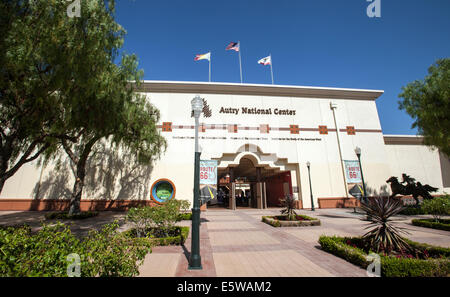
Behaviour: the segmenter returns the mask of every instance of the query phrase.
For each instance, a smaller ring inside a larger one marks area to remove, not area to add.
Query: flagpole
[[[273,62],[271,54],[270,55],[270,60],[271,64],[270,62],[271,69],[271,73],[272,83],[274,86],[274,80],[273,71],[273,67],[272,66]]]
[[[211,82],[211,52],[210,52],[209,67],[209,82]]]
[[[240,68],[240,72],[241,84],[243,83],[242,70],[241,55],[241,45],[239,40],[239,58]]]

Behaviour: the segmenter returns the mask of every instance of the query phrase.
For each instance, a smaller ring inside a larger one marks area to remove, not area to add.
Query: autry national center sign
[[[229,108],[221,107],[219,113],[226,114],[239,115],[239,113],[243,114],[256,115],[273,115],[271,114],[286,116],[295,116],[296,114],[296,110],[282,109],[280,109],[276,108],[272,110],[272,108],[266,109],[262,109],[254,107],[254,108],[243,107],[239,108]]]

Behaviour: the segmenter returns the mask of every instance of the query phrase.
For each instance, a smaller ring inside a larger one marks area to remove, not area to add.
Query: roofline
[[[383,135],[385,144],[389,145],[389,144],[410,145],[423,145],[424,143],[424,138],[423,136],[409,135]]]
[[[344,99],[367,100],[375,100],[381,96],[385,91],[381,90],[354,89],[344,88],[335,88],[321,87],[301,86],[279,85],[249,84],[209,82],[192,82],[170,81],[154,81],[144,80],[138,89],[140,92],[163,93],[181,93],[204,94],[260,95],[265,96],[297,97],[316,98]]]

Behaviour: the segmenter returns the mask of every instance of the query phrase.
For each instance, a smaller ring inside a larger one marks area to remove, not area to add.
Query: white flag
[[[258,61],[259,64],[266,65],[271,65],[271,56],[267,56],[269,57],[266,57]]]

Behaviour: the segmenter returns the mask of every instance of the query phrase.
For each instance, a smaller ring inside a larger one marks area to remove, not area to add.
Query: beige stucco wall
[[[377,190],[384,185],[389,173],[389,167],[386,161],[387,157],[384,148],[384,142],[375,102],[370,100],[261,96],[208,94],[200,94],[206,100],[213,114],[211,118],[201,118],[200,122],[206,125],[228,125],[235,124],[246,127],[258,127],[263,124],[268,124],[272,127],[288,127],[294,123],[302,128],[317,128],[321,125],[326,125],[330,130],[335,128],[333,114],[330,108],[330,102],[337,104],[336,116],[338,129],[344,129],[348,126],[353,126],[357,129],[372,130],[368,132],[359,132],[355,135],[349,135],[345,132],[340,132],[340,141],[344,160],[357,160],[354,150],[357,145],[363,150],[363,163],[366,182],[369,186]],[[222,161],[218,166],[224,168],[229,164],[239,160],[224,158],[224,154],[239,154],[239,149],[248,144],[264,154],[273,154],[274,162],[269,162],[271,167],[275,167],[278,160],[286,160],[285,166],[280,166],[281,170],[289,170],[289,163],[299,169],[292,178],[299,178],[300,197],[305,208],[310,207],[310,194],[306,163],[311,161],[311,176],[316,207],[318,198],[346,197],[345,188],[338,148],[336,132],[331,132],[327,135],[321,135],[316,131],[303,131],[298,135],[294,135],[287,131],[272,131],[268,134],[262,134],[258,131],[240,131],[236,134],[223,130],[208,130],[204,133],[200,133],[200,137],[223,137],[227,139],[199,139],[202,150],[202,159],[214,159]],[[190,129],[174,129],[171,133],[162,133],[168,140],[169,150],[156,167],[154,179],[171,178],[177,186],[177,197],[192,197],[193,165],[194,146],[193,139],[176,139],[176,137],[193,137],[194,131]],[[146,93],[148,100],[157,106],[161,113],[161,122],[170,122],[174,125],[193,125],[193,120],[190,116],[190,102],[196,94],[182,93]],[[219,113],[221,107],[234,108],[249,107],[296,110],[296,116],[258,115],[236,115]],[[313,141],[279,141],[271,138],[293,138],[316,139]],[[177,163],[185,174],[171,171]],[[232,137],[243,138],[265,138],[260,140],[231,139]]]
[[[437,194],[450,193],[450,185],[446,183],[444,186],[445,177],[449,177],[450,171],[448,157],[439,153],[438,149],[433,149],[427,146],[418,144],[386,144],[386,150],[390,167],[390,174],[399,178],[399,180],[404,172],[423,184],[428,184],[439,189],[438,193],[432,193]]]

